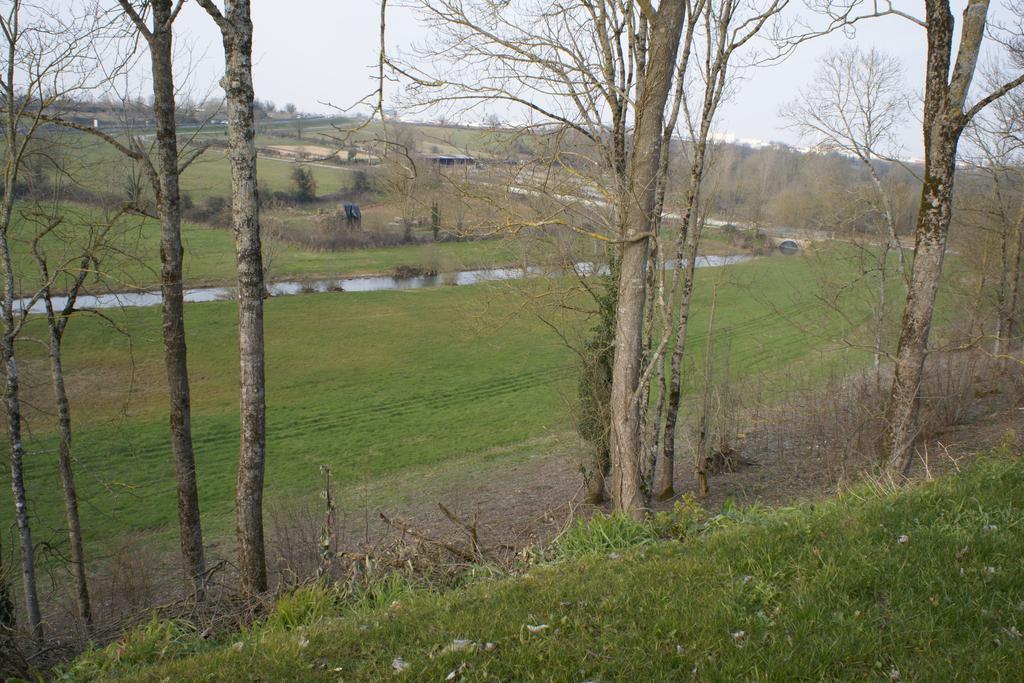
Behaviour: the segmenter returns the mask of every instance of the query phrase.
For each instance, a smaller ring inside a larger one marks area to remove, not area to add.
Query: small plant
[[[353,181],[351,189],[354,194],[363,194],[372,192],[374,188],[372,180],[367,172],[362,170],[357,170],[353,176]]]
[[[624,551],[628,549],[652,544],[659,539],[654,528],[649,521],[638,521],[625,514],[615,513],[611,515],[596,515],[588,520],[579,520],[560,537],[553,547],[554,559],[569,559],[589,555]]]
[[[186,622],[178,620],[160,620],[155,615],[148,623],[128,632],[118,641],[104,648],[91,650],[77,659],[72,667],[62,672],[57,679],[74,680],[97,680],[107,673],[117,668],[147,665],[172,656],[178,656],[194,649],[201,641],[197,639],[195,629]]]
[[[338,594],[332,589],[326,588],[321,585],[314,585],[300,588],[279,598],[274,610],[265,623],[266,629],[275,629],[286,630],[301,626],[307,626],[321,620],[337,609]]]
[[[687,493],[681,499],[676,501],[671,511],[659,512],[652,516],[650,523],[652,528],[658,537],[663,538],[681,539],[696,533],[702,520],[708,515],[692,493]]]

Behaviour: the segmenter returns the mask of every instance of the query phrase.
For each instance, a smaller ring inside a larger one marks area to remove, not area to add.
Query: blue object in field
[[[359,206],[353,203],[344,203],[343,206],[347,219],[351,221],[361,221],[361,212]]]

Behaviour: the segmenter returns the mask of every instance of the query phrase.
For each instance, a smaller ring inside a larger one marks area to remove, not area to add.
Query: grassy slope
[[[567,403],[574,393],[574,357],[534,315],[525,298],[501,288],[478,286],[404,292],[311,295],[273,299],[267,303],[268,375],[268,494],[269,502],[313,498],[317,489],[319,464],[330,463],[340,487],[466,457],[482,463],[496,450],[571,428]],[[79,479],[85,531],[95,549],[109,550],[109,540],[127,532],[156,531],[171,540],[175,513],[157,309],[133,309],[117,315],[131,335],[131,361],[127,340],[90,316],[76,319],[69,328],[65,363],[77,424],[75,451],[83,469]],[[773,368],[785,382],[795,361],[805,369],[825,368],[837,355],[820,353],[826,337],[842,327],[841,321],[814,308],[794,304],[812,281],[804,261],[779,257],[728,269],[702,271],[695,301],[692,344],[698,368],[713,278],[722,277],[716,320],[722,342],[720,367],[728,357],[736,377]],[[238,430],[236,310],[232,302],[189,305],[187,312],[194,413],[193,422],[205,524],[212,538],[230,529]],[[31,507],[40,539],[63,543],[60,495],[50,449],[55,448],[51,417],[32,413],[28,478]],[[49,406],[45,362],[37,345],[25,345],[23,367],[32,405]],[[763,297],[769,297],[793,317],[773,316]],[[0,524],[8,523],[12,504],[0,504]]]
[[[768,512],[735,513],[713,519],[709,529],[682,540],[640,545],[614,553],[593,552],[534,569],[520,578],[486,580],[446,594],[380,589],[353,605],[322,591],[308,590],[284,600],[266,623],[217,643],[205,643],[169,625],[155,625],[107,651],[86,656],[69,677],[90,680],[101,677],[141,680],[442,680],[455,669],[459,680],[710,680],[905,680],[1017,680],[1024,665],[1024,570],[1018,560],[1024,552],[1024,463],[1007,454],[974,465],[967,471],[896,494],[860,490],[830,503]],[[456,638],[495,644],[491,651],[444,652]],[[399,656],[409,667],[396,676],[392,663]],[[545,631],[533,635],[526,625],[549,624]]]
[[[512,315],[515,301],[496,299],[480,288],[453,288],[444,290],[349,295],[329,294],[273,299],[267,303],[268,495],[273,502],[314,493],[320,464],[330,463],[340,484],[350,484],[406,469],[527,440],[554,423],[551,416],[564,416],[558,387],[567,388],[570,354],[529,319],[503,325],[503,318]],[[125,313],[124,323],[132,332],[135,384],[125,415],[120,412],[131,382],[126,340],[94,320],[82,318],[68,337],[67,356],[76,409],[76,451],[88,475],[80,477],[86,533],[98,543],[122,531],[163,530],[174,523],[173,475],[169,461],[157,309],[135,309]],[[213,537],[230,528],[238,434],[236,309],[233,302],[191,305],[187,312],[193,397],[193,423],[204,520]],[[51,462],[36,459],[28,472],[33,508],[42,530],[59,524],[60,505]],[[44,416],[38,414],[32,449],[45,450],[54,444]],[[478,316],[492,304],[491,315],[484,324]],[[42,360],[29,367],[41,374]],[[113,486],[114,496],[100,483]]]

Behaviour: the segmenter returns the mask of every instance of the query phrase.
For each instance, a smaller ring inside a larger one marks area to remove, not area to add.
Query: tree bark
[[[26,608],[33,637],[37,640],[42,640],[43,630],[38,597],[33,544],[26,492],[24,482],[24,449],[22,441],[22,418],[20,400],[19,369],[15,358],[14,283],[7,228],[10,224],[10,207],[6,205],[9,201],[5,195],[4,218],[4,228],[0,233],[0,254],[5,272],[3,313],[4,327],[0,351],[5,372],[4,396],[10,448],[11,485],[16,511],[16,519],[21,549],[22,569]]]
[[[636,108],[636,122],[629,162],[627,198],[622,224],[623,245],[616,313],[615,348],[610,406],[610,438],[612,469],[611,495],[614,509],[642,518],[646,504],[646,496],[643,489],[640,406],[639,386],[643,347],[643,327],[650,231],[656,201],[656,185],[665,112],[686,13],[684,2],[665,0],[659,8],[653,22],[645,72],[642,77]]]
[[[935,301],[941,275],[951,217],[957,147],[966,119],[963,109],[977,62],[987,14],[988,0],[970,0],[964,14],[962,37],[955,67],[950,74],[954,24],[947,0],[926,0],[926,13],[928,53],[927,59],[923,124],[925,148],[925,169],[920,206],[915,231],[915,255],[894,366],[894,373],[887,410],[887,463],[890,473],[906,476],[912,463],[914,442],[918,435],[920,392]]]
[[[267,591],[262,505],[265,461],[266,414],[265,405],[263,303],[265,290],[259,223],[252,71],[252,23],[249,0],[226,0],[223,16],[210,0],[198,0],[221,28],[227,68],[222,83],[226,94],[228,117],[228,141],[232,172],[232,204],[238,284],[239,318],[241,442],[236,491],[236,530],[242,587],[246,593]]]
[[[190,384],[188,371],[183,288],[183,249],[181,237],[181,213],[179,179],[179,158],[175,119],[176,103],[172,61],[173,22],[171,0],[153,0],[152,5],[154,27],[149,41],[152,69],[158,164],[157,200],[160,223],[160,251],[164,360],[169,393],[169,423],[176,478],[181,551],[184,570],[198,599],[202,599],[205,570],[205,560],[199,503],[196,467],[191,427]]]
[[[675,442],[678,415],[681,408],[681,382],[682,362],[685,355],[690,306],[694,286],[696,262],[699,252],[702,227],[698,217],[707,153],[707,146],[713,121],[727,83],[727,70],[733,47],[726,48],[723,42],[716,52],[714,60],[706,62],[706,86],[699,125],[691,162],[689,182],[676,250],[676,270],[673,277],[673,290],[678,282],[678,273],[685,268],[680,296],[675,340],[671,359],[666,402],[665,420],[661,436],[661,447],[656,464],[653,491],[658,500],[667,500],[674,496]],[[717,25],[721,41],[726,39],[728,22]]]
[[[0,212],[0,263],[3,269],[2,332],[0,339],[0,360],[5,372],[3,397],[5,405],[9,437],[11,482],[21,549],[22,571],[27,614],[32,635],[38,641],[44,636],[38,598],[33,545],[23,471],[24,453],[21,430],[22,422],[18,368],[15,356],[15,340],[17,332],[14,307],[15,283],[9,241],[15,191],[21,157],[25,149],[25,140],[18,140],[19,122],[14,106],[8,106],[5,121],[5,139],[4,190]],[[8,103],[13,103],[17,94],[14,87],[16,54],[16,36],[9,35],[4,97]]]
[[[44,295],[49,331],[49,351],[51,378],[58,410],[59,427],[61,438],[58,457],[59,470],[65,501],[65,512],[67,524],[73,577],[75,581],[79,614],[87,629],[91,628],[93,620],[88,586],[77,495],[72,467],[72,431],[71,412],[64,379],[62,356],[62,327],[55,315],[50,295],[48,290]]]
[[[654,494],[658,500],[666,500],[674,497],[675,441],[679,413],[681,406],[681,384],[682,362],[685,354],[688,329],[690,307],[695,277],[695,263],[698,253],[699,235],[694,234],[687,239],[688,247],[683,258],[678,259],[677,267],[686,259],[685,273],[679,305],[678,324],[675,331],[676,339],[671,357],[665,420],[661,437],[661,448],[655,469]],[[688,233],[699,233],[699,227],[695,225],[689,228]]]

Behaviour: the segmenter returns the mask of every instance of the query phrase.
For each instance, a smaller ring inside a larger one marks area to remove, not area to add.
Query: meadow
[[[558,316],[570,336],[585,334],[591,323],[576,312],[537,308],[554,283],[537,279],[513,285],[482,285],[399,292],[312,294],[271,299],[267,302],[268,502],[316,499],[322,464],[330,464],[338,487],[351,487],[397,475],[423,474],[458,459],[480,468],[497,455],[522,455],[546,436],[569,434],[576,377],[576,356],[540,319]],[[119,330],[97,317],[79,314],[68,328],[65,363],[74,414],[83,523],[90,551],[103,556],[116,538],[149,532],[166,541],[174,539],[175,502],[167,433],[159,313],[155,307],[111,312]],[[831,340],[849,328],[847,319],[808,303],[806,295],[817,277],[806,259],[778,256],[731,267],[700,270],[691,329],[692,363],[699,368],[712,290],[717,289],[716,332],[718,360],[736,379],[762,372],[785,384],[798,364],[801,374],[866,360],[865,353],[834,348]],[[238,442],[236,305],[231,301],[187,305],[186,315],[193,394],[193,424],[203,515],[209,538],[225,537],[231,529],[234,473]],[[25,345],[22,365],[31,411],[27,487],[39,539],[62,544],[62,517],[45,357],[36,345]],[[0,505],[0,523],[8,523],[13,505]],[[39,334],[41,322],[34,320],[26,334]]]

